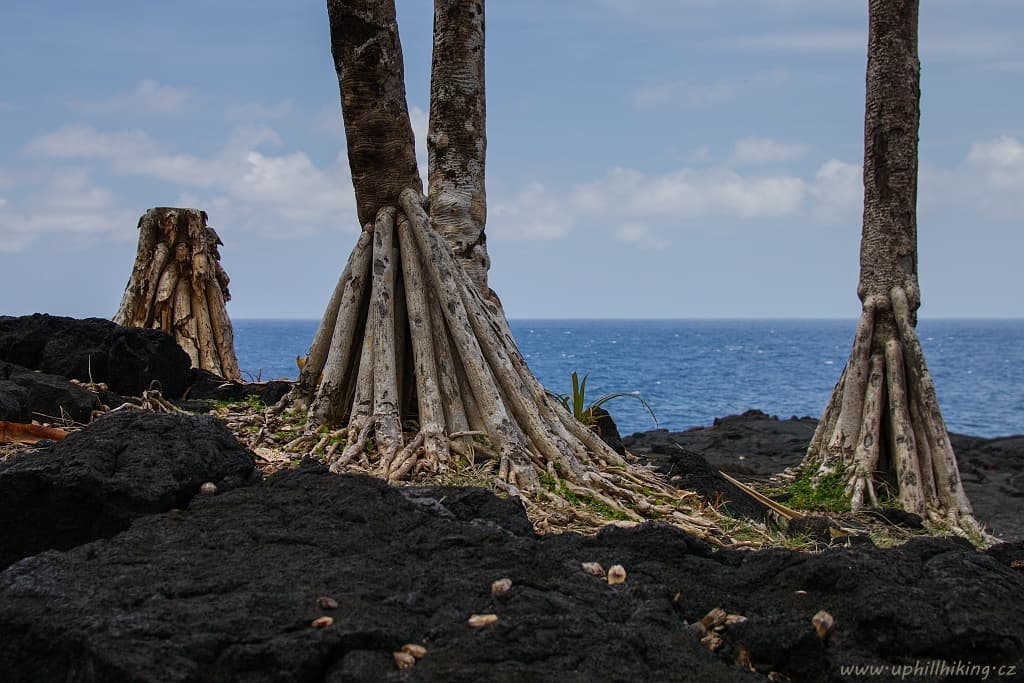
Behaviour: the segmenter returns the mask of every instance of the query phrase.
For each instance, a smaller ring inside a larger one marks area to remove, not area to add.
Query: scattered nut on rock
[[[334,623],[334,618],[327,616],[320,616],[311,623],[311,627],[320,629],[328,627]]]
[[[491,585],[491,590],[492,594],[498,594],[507,592],[512,587],[512,582],[510,578],[503,578],[493,582]]]
[[[468,620],[468,624],[470,627],[478,629],[483,628],[498,621],[497,615],[493,614],[472,614]]]
[[[802,596],[807,595],[807,591],[805,590],[797,590],[796,592],[795,590],[795,595]]]
[[[812,624],[818,637],[822,639],[826,638],[830,633],[834,626],[834,618],[828,612],[821,610],[812,617]]]
[[[605,571],[601,564],[594,562],[585,562],[581,565],[584,572],[593,576],[604,578],[605,576]]]
[[[409,669],[415,665],[417,659],[411,654],[403,651],[391,653],[397,666],[401,670],[405,670]]]
[[[319,608],[327,610],[332,610],[337,609],[339,605],[338,605],[337,601],[330,597],[325,596],[317,597],[317,604]]]
[[[410,655],[417,659],[423,659],[427,654],[427,649],[420,644],[410,643],[402,646],[401,651]]]
[[[724,642],[721,636],[713,631],[708,633],[703,637],[701,639],[701,644],[714,653],[721,648]]]
[[[217,487],[214,483],[210,482],[204,482],[200,487],[200,493],[204,495],[213,495],[217,493]]]
[[[608,585],[614,585],[624,583],[626,580],[626,571],[622,565],[614,565],[608,569],[607,579]]]

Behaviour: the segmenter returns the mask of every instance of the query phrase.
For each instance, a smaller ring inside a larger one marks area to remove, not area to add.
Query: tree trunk
[[[327,5],[330,24],[331,46],[339,83],[351,174],[355,190],[358,216],[361,225],[373,224],[380,207],[394,205],[400,192],[406,188],[423,189],[416,163],[414,139],[406,101],[403,57],[393,1],[369,0],[328,0]]]
[[[487,275],[490,263],[486,247],[485,224],[486,220],[485,161],[486,157],[484,39],[484,3],[477,0],[435,0],[430,112],[428,139],[428,192],[432,225],[446,239],[480,293],[488,297]]]
[[[352,173],[363,230],[328,306],[296,386],[278,407],[307,409],[307,432],[290,445],[325,442],[319,428],[327,424],[348,441],[341,453],[326,455],[334,472],[355,466],[394,481],[423,472],[449,471],[468,464],[489,469],[503,488],[527,501],[542,496],[570,508],[564,496],[583,496],[631,520],[654,513],[706,538],[719,533],[712,523],[694,514],[683,502],[692,499],[664,483],[653,472],[631,466],[550,398],[528,368],[509,331],[501,309],[480,278],[486,273],[486,261],[481,262],[484,209],[483,176],[482,2],[438,2],[439,50],[453,50],[453,57],[435,56],[432,101],[431,107],[434,178],[440,173],[432,199],[424,197],[410,157],[413,141],[404,102],[402,65],[392,2],[329,1],[332,40],[342,93],[343,113],[353,169],[369,161],[368,148],[383,155],[361,174]],[[382,101],[388,103],[388,125],[366,113]],[[446,231],[442,236],[432,223],[431,213],[444,217]],[[474,235],[470,249],[459,251],[463,235]],[[451,149],[436,143],[450,134]],[[475,265],[476,280],[466,272]]]
[[[858,293],[864,307],[849,360],[811,442],[803,466],[813,468],[815,481],[842,472],[854,511],[868,501],[878,506],[882,486],[889,489],[900,506],[950,530],[983,537],[962,487],[955,459],[915,328],[920,298],[917,271],[917,229],[916,220],[920,67],[917,51],[918,0],[870,0],[865,124],[864,179],[864,207]]]
[[[232,326],[226,308],[230,295],[228,288],[229,278],[221,265],[218,247],[222,242],[213,228],[207,226],[207,213],[194,209],[170,208],[153,208],[140,218],[137,256],[118,311],[112,320],[120,325],[162,329],[172,335],[190,357],[194,367],[205,369],[229,380],[241,380],[241,375],[235,353]]]

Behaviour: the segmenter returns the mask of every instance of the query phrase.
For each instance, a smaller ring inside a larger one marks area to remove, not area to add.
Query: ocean
[[[850,353],[856,320],[512,320],[511,329],[533,372],[549,391],[561,394],[571,391],[571,372],[588,375],[587,400],[612,392],[636,392],[652,406],[660,427],[676,430],[711,424],[715,418],[755,408],[780,417],[820,415]],[[924,320],[919,321],[918,330],[948,428],[953,432],[989,437],[1024,433],[1024,320]],[[247,379],[296,378],[295,356],[306,354],[318,323],[314,320],[235,320],[235,342],[240,365]],[[654,420],[639,401],[621,398],[606,403],[623,435],[655,428]]]

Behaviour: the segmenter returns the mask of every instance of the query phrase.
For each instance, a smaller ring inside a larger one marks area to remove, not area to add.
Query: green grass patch
[[[264,411],[267,407],[259,397],[255,395],[250,395],[239,401],[211,401],[213,407],[217,409],[240,410]]]
[[[790,497],[784,502],[788,507],[805,510],[840,512],[850,511],[850,499],[845,493],[845,477],[842,469],[830,475],[820,477],[816,487],[813,482],[814,473],[810,468],[806,468],[799,478],[791,484],[773,493],[786,493]]]
[[[547,474],[541,474],[539,478],[543,488],[559,496],[573,506],[587,509],[590,512],[602,518],[612,520],[630,520],[629,516],[622,512],[614,509],[599,500],[585,494],[579,494],[573,491],[562,481],[558,481],[553,477]]]

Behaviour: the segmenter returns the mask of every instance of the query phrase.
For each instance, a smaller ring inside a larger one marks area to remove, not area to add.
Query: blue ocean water
[[[711,424],[714,418],[755,408],[782,417],[820,415],[848,357],[856,320],[513,320],[511,324],[514,336],[538,379],[554,393],[569,393],[571,371],[589,375],[587,394],[590,400],[608,392],[637,392],[651,404],[661,427],[677,430]],[[955,432],[988,437],[1024,433],[1024,320],[921,320],[918,329],[948,428]],[[293,378],[298,374],[294,357],[306,354],[318,321],[274,320],[238,320],[234,322],[236,346],[241,368],[251,378]],[[652,418],[638,401],[619,399],[606,404],[624,434],[655,428]]]

